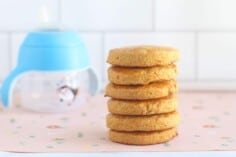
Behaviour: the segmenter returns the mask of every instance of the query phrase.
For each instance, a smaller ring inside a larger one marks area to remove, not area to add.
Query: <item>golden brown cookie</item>
[[[147,68],[127,68],[115,66],[109,68],[108,71],[108,77],[109,81],[115,84],[124,85],[143,85],[148,84],[153,82],[169,80],[175,79],[177,75],[177,70],[176,65],[171,64],[173,65],[162,66],[158,66]]]
[[[127,132],[110,130],[109,133],[109,139],[114,142],[125,144],[136,145],[144,145],[157,144],[169,141],[170,140],[176,136],[177,136],[177,129],[175,128],[170,128],[170,129],[159,131],[155,131],[145,132],[141,131],[135,132]]]
[[[170,47],[150,46],[132,46],[134,47],[130,47],[118,48],[110,50],[110,52],[108,56],[107,62],[113,65],[129,67],[148,67],[160,65],[168,65],[173,63],[179,60],[179,54],[178,50],[175,49]]]
[[[177,92],[178,88],[177,83],[175,80],[169,80],[171,81],[166,81],[153,83],[146,85],[117,85],[110,83],[107,85],[105,93],[105,96],[109,96],[113,98],[119,99],[132,100],[140,100],[153,99],[158,98],[165,97],[172,94]]]
[[[180,120],[180,117],[178,112],[172,112],[170,113],[161,114],[157,115],[139,116],[128,116],[120,115],[108,114],[107,117],[107,127],[113,130],[122,131],[152,131],[169,129],[170,128],[175,127],[179,124]]]
[[[172,112],[176,110],[177,110],[178,104],[177,97],[173,95],[170,96],[158,99],[146,100],[124,100],[112,99],[108,100],[108,111],[114,114],[125,115],[149,115],[165,113]]]

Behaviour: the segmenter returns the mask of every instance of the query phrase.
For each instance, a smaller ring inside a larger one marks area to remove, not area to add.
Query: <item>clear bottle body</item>
[[[88,74],[86,70],[80,71],[74,71],[52,72],[41,72],[37,71],[31,72],[24,74],[18,79],[16,83],[15,94],[18,98],[18,103],[21,107],[29,109],[34,111],[45,112],[59,112],[74,111],[78,109],[81,105],[86,104],[89,97],[89,91],[88,93],[89,85],[89,78]]]

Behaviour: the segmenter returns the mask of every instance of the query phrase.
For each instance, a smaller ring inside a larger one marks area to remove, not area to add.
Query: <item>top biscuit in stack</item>
[[[173,48],[169,47],[149,46],[136,46],[134,47],[130,47],[118,48],[110,50],[109,56],[108,57],[107,62],[113,65],[125,67],[149,67],[158,66],[169,65],[179,60],[179,51]]]
[[[129,47],[111,49],[108,57],[107,62],[114,65],[108,69],[108,77],[109,81],[115,84],[120,85],[144,85],[156,82],[172,80],[176,79],[177,73],[177,68],[173,63],[179,60],[179,51],[173,48],[168,47],[152,46],[137,46],[133,47]]]

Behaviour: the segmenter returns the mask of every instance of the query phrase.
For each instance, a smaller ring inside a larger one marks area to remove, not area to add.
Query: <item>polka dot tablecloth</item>
[[[84,105],[77,111],[69,113],[57,114],[49,114],[26,111],[16,107],[10,110],[0,110],[0,151],[27,152],[109,152],[146,151],[150,152],[161,151],[198,151],[221,150],[236,150],[236,92],[187,92],[179,94],[179,109],[182,121],[179,127],[179,135],[174,140],[162,144],[146,146],[133,146],[114,143],[108,140],[107,135],[107,129],[105,125],[105,117],[107,113],[106,100],[101,94],[94,97]]]

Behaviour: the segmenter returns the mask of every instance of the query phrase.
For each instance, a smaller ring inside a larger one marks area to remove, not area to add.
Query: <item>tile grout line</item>
[[[12,60],[13,56],[12,52],[13,54],[12,49],[12,32],[9,32],[7,33],[8,37],[8,63],[9,61],[8,66],[8,70],[10,71],[12,69],[13,65]]]
[[[236,83],[236,80],[234,79],[207,79],[201,80],[197,82],[196,81],[196,80],[182,79],[177,81],[181,82],[190,83],[188,82],[193,83],[210,83],[208,82],[213,83],[221,83],[228,82],[225,84],[230,83]]]
[[[156,21],[155,8],[156,8],[155,5],[156,4],[155,0],[152,0],[152,31],[155,32],[156,28]]]
[[[236,29],[157,29],[156,32],[194,32],[209,33],[236,33]]]
[[[57,9],[58,19],[58,24],[61,25],[62,23],[62,2],[63,1],[59,0],[57,2],[57,7],[58,11]]]
[[[194,34],[195,38],[194,36],[195,39],[194,42],[194,47],[195,57],[194,55],[195,59],[195,81],[199,81],[199,72],[198,69],[199,71],[198,65],[199,67],[198,63],[199,65],[199,57],[198,59],[199,55],[199,50],[198,45],[199,47],[199,43],[198,39],[199,41],[198,36],[199,32],[197,31],[195,31]]]
[[[236,33],[236,30],[173,30],[175,29],[169,30],[161,30],[159,29],[157,30],[152,31],[148,30],[78,30],[79,32],[84,33],[112,33],[110,34],[115,33],[168,33],[166,32],[173,33],[192,33],[196,32],[201,33]],[[33,30],[31,30],[1,30],[0,28],[0,33],[23,33],[28,32]]]
[[[102,55],[103,61],[102,60],[103,63],[101,69],[102,67],[102,72],[101,85],[104,86],[104,83],[106,79],[106,59],[105,44],[105,40],[106,32],[102,32],[102,53],[103,57]],[[103,87],[100,88],[103,89]]]
[[[0,30],[0,33],[5,33],[9,34],[16,33],[24,33],[32,31],[33,30]]]

